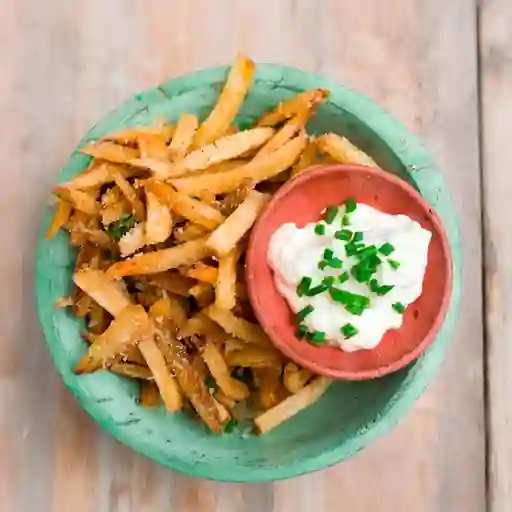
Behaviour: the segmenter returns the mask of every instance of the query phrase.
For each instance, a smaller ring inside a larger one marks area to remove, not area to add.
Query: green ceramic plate
[[[408,369],[378,380],[357,383],[339,382],[316,404],[279,428],[263,437],[248,436],[240,431],[219,437],[211,436],[200,423],[181,413],[169,415],[163,409],[147,410],[136,405],[136,387],[132,382],[104,371],[86,376],[75,376],[71,369],[86,349],[80,335],[82,324],[65,311],[53,309],[54,301],[69,292],[74,258],[73,250],[68,247],[67,236],[62,232],[48,242],[41,235],[38,247],[36,270],[36,296],[39,315],[53,360],[65,383],[78,399],[82,407],[101,425],[120,441],[169,468],[194,476],[218,480],[242,482],[266,481],[292,477],[329,466],[349,457],[385,432],[405,414],[427,386],[441,362],[455,323],[460,295],[460,255],[457,223],[452,204],[441,173],[419,141],[370,100],[358,93],[322,77],[277,65],[259,65],[255,82],[239,116],[239,121],[249,121],[284,98],[314,86],[330,89],[332,94],[307,129],[314,133],[332,131],[344,134],[367,152],[384,168],[410,181],[436,209],[444,222],[452,248],[455,280],[450,309],[443,327],[431,348]],[[163,115],[175,121],[181,112],[192,112],[204,118],[215,102],[226,76],[226,67],[205,70],[170,81],[141,94],[126,102],[95,125],[80,145],[98,138],[108,132],[136,124],[147,124]],[[59,177],[59,181],[67,180],[86,166],[90,159],[75,151]],[[43,229],[49,224],[50,210],[44,214]]]

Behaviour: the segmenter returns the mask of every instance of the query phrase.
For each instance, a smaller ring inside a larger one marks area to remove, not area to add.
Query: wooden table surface
[[[0,356],[0,511],[5,512],[126,512],[130,511],[217,512],[374,512],[456,512],[509,511],[512,505],[512,319],[507,310],[512,301],[512,239],[507,208],[511,201],[512,39],[512,2],[503,0],[367,0],[59,0],[0,0],[0,105],[2,132],[0,139],[0,212],[4,223],[0,268],[1,351]],[[316,474],[274,484],[248,485],[220,484],[188,478],[159,467],[117,443],[86,416],[61,383],[50,362],[34,311],[32,274],[35,240],[41,212],[56,174],[81,136],[94,121],[131,94],[174,76],[211,65],[230,62],[239,50],[259,61],[280,62],[330,76],[371,96],[424,140],[444,170],[460,217],[464,263],[464,287],[460,323],[444,364],[434,383],[398,427],[351,460]]]

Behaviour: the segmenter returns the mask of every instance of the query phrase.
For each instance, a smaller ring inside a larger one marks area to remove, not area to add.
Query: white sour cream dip
[[[354,212],[345,213],[345,205],[340,206],[332,223],[321,222],[308,224],[301,229],[292,223],[285,223],[277,229],[270,241],[268,257],[278,291],[286,300],[293,312],[298,313],[310,304],[314,309],[301,321],[310,333],[318,331],[325,333],[327,342],[338,346],[346,352],[376,348],[386,331],[402,326],[402,315],[393,308],[397,303],[406,307],[421,295],[431,234],[406,215],[390,215],[359,202]],[[342,229],[363,233],[364,246],[373,245],[379,248],[388,243],[393,249],[390,255],[377,254],[382,261],[373,276],[381,285],[393,285],[391,291],[381,296],[371,291],[368,283],[360,283],[351,276],[345,283],[339,283],[338,277],[359,262],[358,256],[347,256],[345,249],[346,241],[335,238],[335,233]],[[298,296],[297,287],[304,276],[312,277],[312,286],[318,285],[327,276],[336,276],[335,287],[350,292],[364,295],[370,298],[370,305],[359,316],[348,312],[343,305],[333,300],[328,292],[312,296]],[[336,257],[342,260],[342,269],[326,267],[322,271],[317,264],[324,259],[325,249],[331,249]],[[355,327],[357,333],[348,338],[340,329],[348,323]],[[324,225],[325,234],[317,234],[314,227],[319,224]],[[349,225],[342,226],[343,215],[349,218]]]

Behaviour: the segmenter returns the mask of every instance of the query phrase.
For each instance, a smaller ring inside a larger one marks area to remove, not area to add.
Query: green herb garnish
[[[361,232],[355,232],[353,237],[353,241],[356,242],[362,242],[363,240],[363,233]]]
[[[404,313],[406,308],[405,307],[402,303],[398,302],[397,302],[393,304],[392,307],[395,311],[401,314],[403,314]]]
[[[343,264],[342,260],[339,259],[335,257],[332,258],[326,261],[326,266],[331,267],[329,268],[339,269],[341,268]]]
[[[335,206],[328,206],[323,216],[323,220],[328,224],[332,224],[338,212],[338,208]]]
[[[350,224],[350,220],[348,215],[343,215],[341,223],[342,223],[342,226],[349,226]]]
[[[298,312],[295,317],[295,321],[297,324],[301,324],[304,319],[310,314],[314,311],[314,310],[313,306],[309,305],[308,305]]]
[[[400,266],[400,262],[397,261],[393,259],[390,258],[387,260],[390,266],[395,270],[397,270]]]
[[[346,270],[345,272],[341,274],[338,278],[338,282],[340,283],[344,283],[349,280],[350,276],[348,272]]]
[[[205,384],[212,394],[214,394],[217,392],[218,388],[218,386],[214,379],[210,376],[207,376],[205,379]]]
[[[325,332],[319,331],[314,331],[316,332],[309,333],[307,334],[307,338],[309,342],[316,345],[320,345],[324,344],[326,340],[326,336]]]
[[[326,291],[329,287],[324,283],[321,284],[310,289],[308,291],[305,295],[308,296],[315,296]]]
[[[296,292],[298,296],[302,296],[306,294],[310,287],[312,283],[312,278],[307,276],[304,276],[301,280],[299,284],[296,289]]]
[[[383,296],[390,292],[394,287],[394,285],[380,285],[376,293],[380,296]]]
[[[357,207],[357,205],[356,201],[352,198],[347,198],[345,201],[346,213],[351,213],[355,211]]]
[[[300,325],[297,330],[296,333],[296,337],[299,339],[303,339],[307,333],[307,329],[306,326],[302,325]]]
[[[358,333],[358,329],[350,323],[346,323],[346,324],[342,326],[340,330],[346,340],[352,337]]]
[[[349,242],[352,238],[353,234],[353,232],[347,229],[342,229],[344,230],[336,231],[334,235],[336,239]]]
[[[231,433],[238,424],[238,421],[232,418],[230,418],[224,427],[224,432],[227,433]]]
[[[322,284],[323,284],[328,287],[329,287],[333,285],[335,281],[335,277],[333,276],[327,276],[322,279]]]
[[[319,262],[317,266],[319,270],[323,270],[328,266],[328,262],[324,260],[323,260]]]
[[[385,243],[380,247],[379,247],[378,251],[385,256],[388,256],[393,253],[395,249],[393,245],[389,243]]]
[[[119,240],[135,226],[135,220],[133,216],[124,216],[118,220],[109,224],[107,228],[107,231],[110,236],[116,240]]]
[[[327,248],[324,251],[323,256],[324,260],[328,260],[327,261],[333,258],[334,257],[334,253],[331,249]]]
[[[325,225],[319,223],[315,225],[314,232],[318,235],[324,235],[325,233]]]

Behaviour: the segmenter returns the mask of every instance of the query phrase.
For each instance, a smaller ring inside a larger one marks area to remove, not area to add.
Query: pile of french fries
[[[305,125],[329,94],[323,89],[308,90],[282,102],[261,116],[249,129],[239,130],[235,118],[253,82],[255,64],[245,56],[237,57],[216,105],[202,124],[194,114],[183,113],[175,124],[162,120],[150,126],[133,127],[112,133],[80,150],[93,158],[88,168],[68,182],[53,187],[57,201],[56,212],[46,235],[49,239],[62,228],[68,231],[70,244],[78,248],[71,295],[58,300],[57,307],[70,307],[76,316],[85,319],[87,330],[82,334],[89,347],[74,370],[79,375],[106,369],[139,382],[141,406],[164,406],[170,413],[190,406],[214,433],[229,432],[240,418],[241,410],[252,409],[252,419],[259,433],[265,433],[316,401],[327,390],[330,380],[297,366],[276,350],[254,318],[244,283],[244,260],[248,233],[272,194],[293,177],[318,164],[330,162],[376,164],[345,138],[331,132],[315,138],[306,134]]]

